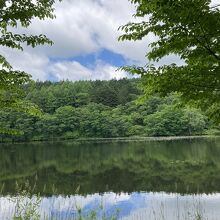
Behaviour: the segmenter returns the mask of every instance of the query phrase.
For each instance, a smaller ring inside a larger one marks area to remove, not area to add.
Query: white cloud
[[[20,33],[44,34],[54,41],[54,46],[42,46],[35,48],[25,47],[23,52],[18,51],[5,48],[0,48],[2,54],[6,56],[15,69],[23,70],[31,74],[34,79],[46,80],[51,75],[60,80],[65,79],[75,80],[86,79],[101,79],[120,78],[126,76],[126,72],[115,72],[116,67],[109,64],[96,61],[95,67],[91,68],[86,67],[77,62],[64,61],[67,58],[95,53],[104,48],[123,55],[126,59],[135,60],[139,62],[143,61],[145,50],[143,46],[148,44],[140,42],[134,44],[130,42],[118,42],[117,38],[120,34],[118,31],[118,27],[132,19],[132,15],[134,12],[134,7],[126,0],[120,0],[116,1],[110,0],[85,0],[81,1],[75,0],[66,0],[60,3],[56,3],[55,8],[56,19],[41,21],[37,19],[32,22],[31,26],[27,29],[19,27],[16,31]],[[55,62],[51,62],[51,57],[57,58]]]
[[[58,80],[66,80],[68,79],[73,81],[80,80],[94,80],[98,79],[103,80],[108,80],[113,78],[118,79],[128,76],[127,72],[121,71],[116,71],[118,68],[107,63],[101,61],[97,61],[92,67],[88,67],[84,66],[78,62],[74,61],[59,61],[52,62],[47,56],[42,53],[31,53],[27,51],[20,52],[22,51],[13,50],[1,47],[0,49],[2,54],[6,56],[7,60],[13,65],[14,69],[24,71],[31,74],[34,80],[41,80],[45,81],[51,77]]]
[[[127,76],[126,72],[122,71],[118,71],[116,72],[117,67],[109,65],[109,64],[98,62],[95,67],[95,68],[91,69],[87,68],[79,63],[74,61],[68,61],[70,62],[64,61],[66,62],[58,62],[53,65],[51,65],[49,69],[51,74],[53,75],[59,80],[64,80],[68,79],[73,81],[80,80],[93,80],[97,79],[104,80],[108,80],[113,78],[118,79],[122,78]]]
[[[130,42],[118,42],[117,38],[121,34],[118,30],[118,27],[135,19],[131,16],[136,12],[134,6],[127,0],[85,0],[81,1],[77,0],[65,0],[60,3],[56,3],[55,8],[56,19],[41,21],[37,19],[33,21],[31,26],[27,29],[22,28],[18,28],[18,33],[45,34],[54,41],[54,46],[41,46],[33,49],[26,46],[24,52],[0,48],[1,54],[5,55],[14,67],[32,74],[34,79],[46,80],[51,74],[58,79],[68,79],[72,80],[87,79],[102,79],[119,78],[126,75],[124,72],[115,72],[116,67],[108,64],[97,61],[93,68],[89,68],[77,62],[64,61],[76,56],[85,55],[97,52],[104,48],[116,53],[120,54],[131,63],[145,64],[146,60],[145,55],[148,48],[148,44],[155,39],[152,35],[146,38],[142,41]],[[51,62],[51,58],[56,58],[57,62]]]
[[[41,53],[37,53],[36,50],[34,54],[28,51],[23,51],[23,52],[16,50],[5,48],[0,47],[1,54],[3,54],[15,70],[19,70],[24,71],[32,75],[34,79],[47,80],[48,76],[48,72],[47,71],[48,67],[50,64],[48,57]]]
[[[216,6],[220,4],[219,0],[211,0],[211,4],[209,5],[213,6]]]
[[[91,78],[92,74],[91,71],[77,62],[73,61],[74,62],[58,62],[53,65],[50,66],[50,72],[59,80],[67,80],[65,79],[73,80],[73,81],[81,79],[84,80]]]
[[[118,38],[120,34],[118,27],[134,19],[132,16],[135,12],[134,7],[128,0],[119,0],[115,1],[111,0],[85,0],[81,1],[75,0],[66,0],[61,3],[56,3],[56,19],[44,21],[35,20],[30,28],[30,33],[44,33],[55,42],[52,47],[40,47],[40,50],[49,56],[60,57],[71,57],[96,52],[102,48],[105,48],[122,55],[129,59],[139,61],[143,61],[146,51],[148,43],[153,40],[151,36],[145,41],[135,42],[118,42]]]

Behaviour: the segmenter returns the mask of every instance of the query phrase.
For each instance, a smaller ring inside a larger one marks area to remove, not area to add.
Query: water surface
[[[220,203],[220,163],[220,138],[203,138],[197,139],[160,141],[110,142],[65,142],[0,145],[0,185],[1,189],[0,208],[1,212],[0,219],[4,218],[12,212],[14,204],[11,200],[16,194],[15,183],[21,185],[28,181],[32,185],[36,184],[35,193],[41,192],[42,200],[41,209],[49,215],[57,214],[73,216],[77,206],[81,206],[85,213],[90,208],[97,210],[99,205],[103,202],[106,210],[109,214],[119,207],[120,211],[120,218],[127,219],[155,219],[155,213],[166,219],[191,219],[183,217],[184,213],[197,210],[210,219],[218,219]]]

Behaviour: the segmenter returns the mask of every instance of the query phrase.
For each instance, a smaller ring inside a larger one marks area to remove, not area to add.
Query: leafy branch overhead
[[[141,74],[145,87],[145,91],[147,95],[151,94],[158,93],[164,96],[171,92],[181,92],[183,100],[188,102],[195,101],[203,108],[207,110],[207,106],[210,106],[208,112],[217,122],[220,118],[220,98],[219,94],[220,86],[220,11],[220,5],[212,5],[210,0],[130,0],[136,7],[136,17],[142,18],[142,21],[137,23],[129,23],[119,28],[124,31],[123,35],[119,37],[119,40],[144,40],[149,34],[153,34],[157,40],[149,43],[150,50],[145,57],[152,63],[157,62],[169,55],[175,55],[182,60],[182,65],[173,64],[169,65],[162,65],[157,68],[151,65],[143,67],[125,67],[124,69],[133,73]]]
[[[52,41],[42,34],[37,35],[33,35],[21,34],[16,32],[18,27],[28,28],[34,18],[37,18],[42,20],[48,18],[52,19],[55,17],[53,13],[55,0],[15,0],[2,0],[0,3],[0,46],[21,50],[23,50],[24,45],[35,47],[38,45],[48,44],[52,45]],[[13,70],[13,68],[8,62],[4,56],[0,54],[0,105],[4,107],[12,105],[11,103],[17,102],[21,94],[20,86],[30,81],[30,75],[22,71],[17,71]]]

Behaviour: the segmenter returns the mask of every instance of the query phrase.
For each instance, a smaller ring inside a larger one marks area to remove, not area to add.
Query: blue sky
[[[120,54],[104,48],[103,48],[98,51],[93,53],[90,53],[82,55],[65,58],[53,57],[50,58],[50,61],[55,63],[58,61],[74,61],[78,62],[84,66],[88,68],[94,68],[97,61],[102,61],[100,62],[108,63],[113,66],[120,67],[124,65],[127,65],[129,62],[124,56]]]

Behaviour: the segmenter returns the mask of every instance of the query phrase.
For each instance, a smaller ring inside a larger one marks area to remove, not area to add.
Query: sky
[[[89,213],[93,210],[96,211],[97,216],[101,215],[100,205],[103,205],[105,214],[110,217],[114,213],[119,209],[119,218],[122,220],[145,219],[151,220],[160,219],[167,219],[171,220],[182,219],[181,216],[185,219],[190,219],[194,217],[196,213],[194,212],[199,212],[203,217],[205,219],[214,219],[214,216],[220,216],[219,206],[220,198],[220,193],[213,194],[183,195],[173,193],[169,193],[136,192],[130,193],[132,194],[124,193],[116,194],[112,192],[108,192],[103,194],[94,194],[85,196],[75,195],[71,195],[66,197],[61,195],[41,198],[40,212],[50,216],[55,216],[64,217],[64,218],[76,216],[76,207],[81,208],[83,213]],[[14,197],[4,196],[6,197],[0,197],[0,219],[11,219],[13,212],[16,200]]]
[[[32,22],[31,26],[27,29],[20,27],[15,31],[19,33],[36,34],[44,34],[54,42],[53,46],[38,46],[37,48],[25,47],[23,52],[14,49],[0,48],[0,53],[4,55],[11,64],[16,69],[25,71],[31,74],[34,80],[49,80],[56,81],[69,79],[73,81],[80,80],[93,80],[97,79],[106,80],[114,78],[119,79],[129,75],[123,71],[115,71],[119,66],[145,63],[145,55],[148,43],[148,38],[141,42],[118,42],[118,37],[122,32],[118,32],[118,27],[130,21],[134,20],[133,16],[135,9],[133,5],[127,0],[65,0],[55,4],[55,11],[56,19],[49,19],[42,21],[36,19]]]
[[[36,48],[25,47],[23,52],[6,48],[0,47],[0,53],[6,57],[9,62],[13,65],[14,69],[21,70],[31,74],[33,79],[42,81],[49,80],[53,81],[68,80],[74,81],[79,80],[93,80],[97,79],[104,80],[108,80],[114,78],[119,79],[125,77],[132,77],[124,71],[116,71],[118,67],[125,65],[143,65],[148,62],[145,56],[149,49],[148,44],[156,39],[154,36],[150,35],[141,41],[131,42],[129,41],[119,42],[118,38],[122,32],[118,31],[118,27],[132,21],[138,21],[132,16],[135,12],[135,7],[127,0],[65,0],[55,4],[55,9],[56,19],[52,20],[47,20],[41,21],[36,19],[32,22],[31,26],[27,29],[19,27],[16,31],[19,33],[36,34],[45,34],[54,42],[54,46],[39,46]],[[174,55],[160,60],[161,64],[165,63],[167,64],[175,62],[176,63],[180,62]]]

